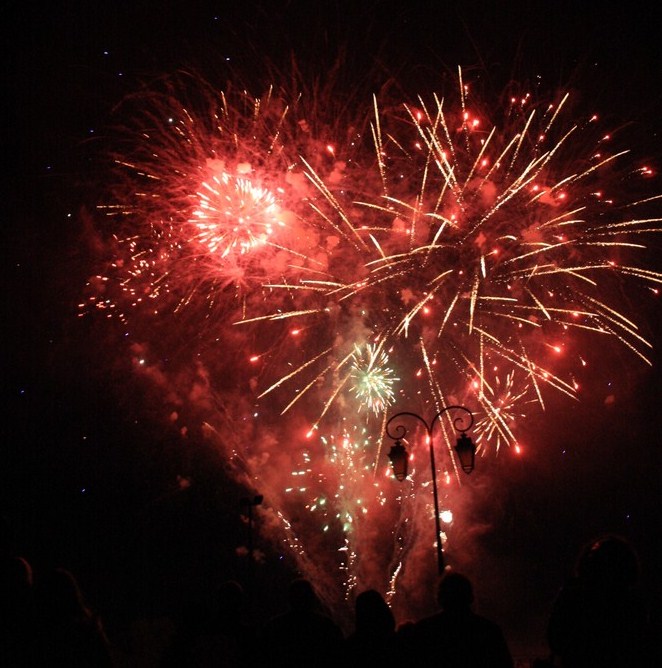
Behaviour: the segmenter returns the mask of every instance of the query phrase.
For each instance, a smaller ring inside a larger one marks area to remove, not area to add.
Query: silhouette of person
[[[451,668],[513,668],[513,660],[502,630],[496,623],[477,614],[472,610],[473,600],[473,588],[469,579],[462,574],[448,571],[441,579],[438,590],[438,600],[442,611],[416,622],[408,634],[408,649],[412,655],[412,664],[418,666],[441,666]]]
[[[547,639],[553,657],[559,660],[562,668],[574,668],[599,666],[603,668],[652,666],[652,650],[655,639],[651,637],[648,605],[642,592],[639,588],[640,568],[638,555],[632,545],[621,536],[607,535],[591,542],[580,551],[573,575],[563,586],[552,606],[547,629]]]
[[[34,653],[36,666],[67,666],[105,668],[113,665],[110,645],[101,624],[99,617],[90,610],[85,601],[77,580],[71,572],[62,568],[56,568],[39,577],[35,584],[35,610],[36,628]]]
[[[214,595],[213,601],[197,603],[187,608],[173,642],[162,664],[163,668],[184,666],[200,668],[223,666],[229,668],[247,668],[254,665],[255,647],[255,636],[252,627],[244,622],[244,591],[240,584],[232,579],[222,583]]]
[[[395,619],[393,613],[384,599],[378,591],[371,589],[363,592],[358,595],[355,602],[355,631],[347,637],[345,644],[345,660],[342,665],[357,666],[366,666],[370,665],[389,666],[400,665]]]
[[[221,584],[216,594],[216,615],[217,635],[221,639],[223,652],[226,659],[223,665],[232,666],[245,666],[254,665],[256,633],[252,626],[246,623],[244,616],[245,602],[245,592],[239,583],[233,580],[229,580]]]
[[[268,620],[261,632],[261,665],[278,667],[301,668],[336,666],[341,661],[344,639],[340,627],[327,615],[323,612],[320,602],[311,583],[307,579],[300,578],[291,582],[288,589],[289,610]]]
[[[32,647],[33,625],[33,575],[31,566],[27,560],[22,557],[6,554],[1,557],[1,571],[0,612],[2,620],[2,640],[0,644],[0,660],[3,666],[17,667],[30,665],[30,651]]]

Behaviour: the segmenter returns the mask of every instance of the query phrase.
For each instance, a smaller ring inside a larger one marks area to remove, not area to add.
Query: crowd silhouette
[[[2,570],[3,593],[2,597],[4,634],[0,665],[12,668],[26,666],[98,668],[108,668],[114,665],[111,647],[99,617],[88,607],[75,576],[65,568],[48,569],[37,578],[33,580],[32,568],[23,557],[4,555]]]
[[[246,620],[246,603],[244,589],[236,580],[229,580],[222,583],[212,594],[212,598],[205,603],[188,605],[161,662],[162,668],[173,668],[181,666],[194,666],[198,668],[217,666],[256,666],[258,657],[257,632]]]
[[[151,665],[157,668],[186,667],[273,668],[324,668],[334,666],[437,666],[443,668],[513,668],[516,664],[501,626],[475,610],[473,583],[466,575],[448,569],[439,581],[437,593],[438,611],[429,616],[399,625],[383,594],[373,589],[358,592],[354,600],[353,628],[346,634],[324,607],[311,581],[300,577],[290,582],[282,611],[257,624],[248,620],[246,592],[240,583],[229,578],[209,594],[207,603],[188,606],[163,642],[163,651],[148,663],[122,653],[108,637],[101,619],[89,606],[74,574],[65,568],[50,568],[36,574],[26,558],[5,552],[2,558],[2,608],[4,629],[0,665],[8,667],[114,667]],[[641,586],[640,566],[636,550],[622,537],[604,536],[589,543],[580,553],[574,570],[550,607],[547,628],[548,655],[519,665],[530,667],[554,666],[561,668],[650,668],[662,666],[660,608],[654,597]]]

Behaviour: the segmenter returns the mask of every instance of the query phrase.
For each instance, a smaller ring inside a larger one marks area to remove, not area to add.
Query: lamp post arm
[[[391,417],[386,424],[385,429],[387,435],[393,439],[400,439],[404,438],[408,430],[403,424],[399,424],[394,427],[395,434],[390,431],[390,426],[396,419],[407,416],[415,418],[423,424],[429,437],[431,437],[431,425],[428,425],[426,421],[419,415],[414,412],[401,412]]]
[[[435,422],[440,421],[442,415],[448,411],[453,410],[458,410],[463,411],[466,415],[457,417],[452,420],[453,427],[456,431],[464,433],[471,428],[474,422],[474,418],[472,412],[464,406],[458,405],[451,405],[441,409],[432,419],[429,429],[430,435],[434,426]],[[469,418],[469,423],[465,426],[461,426],[464,421],[466,416]]]

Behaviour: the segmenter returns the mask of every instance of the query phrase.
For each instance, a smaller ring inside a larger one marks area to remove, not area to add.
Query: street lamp
[[[468,474],[474,470],[476,448],[471,439],[465,433],[473,424],[473,415],[467,408],[457,405],[452,405],[444,408],[435,414],[429,424],[418,414],[410,412],[401,412],[391,417],[386,424],[386,435],[396,440],[388,454],[396,479],[402,481],[407,477],[408,469],[408,454],[402,440],[407,432],[407,428],[401,424],[395,425],[393,434],[389,428],[392,422],[399,418],[407,416],[415,418],[423,424],[427,432],[432,476],[435,518],[438,571],[441,576],[444,570],[444,560],[442,547],[441,530],[434,449],[432,435],[434,425],[446,411],[457,410],[463,411],[466,415],[455,418],[452,422],[454,429],[461,433],[454,448],[463,471]],[[466,416],[468,416],[468,424],[462,427]]]

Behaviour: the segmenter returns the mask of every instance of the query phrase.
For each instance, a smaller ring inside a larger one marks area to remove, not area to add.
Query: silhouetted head
[[[580,555],[577,565],[577,576],[583,581],[597,586],[614,587],[630,587],[636,584],[640,575],[640,567],[638,555],[632,545],[622,537],[612,535],[608,535],[593,541],[584,548]]]
[[[319,605],[319,601],[312,585],[308,580],[302,578],[292,581],[289,586],[288,597],[289,603],[292,610],[301,611],[311,611],[316,609]]]
[[[1,561],[2,564],[0,577],[1,581],[0,585],[4,602],[8,604],[14,604],[27,598],[30,594],[33,582],[33,574],[31,566],[27,560],[18,556],[4,556]]]
[[[355,604],[356,624],[356,630],[359,632],[378,632],[387,633],[395,630],[395,619],[393,614],[387,603],[379,592],[375,590],[366,590],[357,596]]]
[[[42,613],[54,620],[62,620],[88,616],[90,612],[85,604],[83,596],[77,581],[72,573],[61,567],[44,574],[37,582],[36,589],[38,603]]]
[[[234,580],[229,580],[222,583],[219,587],[217,593],[217,601],[219,613],[223,616],[229,616],[238,615],[242,608],[244,600],[244,591],[240,584]]]
[[[473,602],[473,588],[469,579],[465,576],[459,573],[453,572],[447,572],[441,579],[438,590],[438,602],[445,611],[460,611],[470,609]]]

